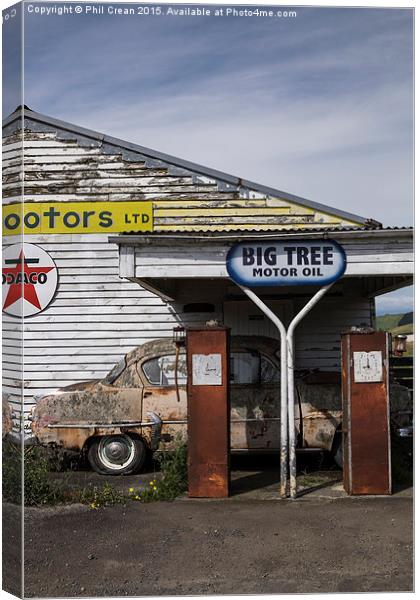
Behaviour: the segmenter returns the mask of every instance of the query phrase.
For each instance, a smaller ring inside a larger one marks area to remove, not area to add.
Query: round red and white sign
[[[11,245],[3,249],[2,280],[3,311],[13,316],[26,317],[39,313],[47,307],[53,298],[58,284],[58,270],[53,260],[48,253],[38,246],[28,243]]]

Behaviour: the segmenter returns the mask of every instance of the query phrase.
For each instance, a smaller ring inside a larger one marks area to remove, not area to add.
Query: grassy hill
[[[377,329],[384,331],[389,331],[395,334],[409,334],[413,332],[413,324],[412,313],[401,313],[397,314],[387,314],[376,317],[376,325]],[[400,325],[401,320],[404,324]]]
[[[387,314],[376,317],[376,328],[383,331],[388,331],[395,335],[399,334],[408,335],[413,333],[413,313],[402,313],[400,314]],[[413,341],[407,343],[407,351],[406,356],[413,356]]]
[[[400,325],[396,327],[391,330],[394,335],[399,334],[408,335],[413,333],[413,323],[409,324],[403,325]]]
[[[384,314],[386,315],[376,316],[376,325],[377,329],[384,331],[391,331],[393,328],[398,327],[399,322],[403,316],[403,314]]]

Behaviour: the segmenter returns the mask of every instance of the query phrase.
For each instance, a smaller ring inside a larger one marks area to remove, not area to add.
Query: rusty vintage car
[[[148,453],[153,452],[161,442],[169,449],[173,443],[177,433],[186,433],[187,418],[186,365],[184,350],[177,356],[176,345],[170,340],[155,340],[140,346],[127,354],[104,379],[70,385],[39,399],[32,412],[32,431],[39,443],[53,445],[69,450],[86,452],[92,469],[103,474],[128,474],[141,470]],[[279,450],[279,378],[278,341],[270,338],[250,336],[233,336],[231,342],[231,451],[265,452]],[[340,439],[339,430],[342,415],[339,373],[319,373],[297,378],[296,428],[300,447],[315,448],[333,452],[340,463]],[[174,364],[178,365],[176,378]]]

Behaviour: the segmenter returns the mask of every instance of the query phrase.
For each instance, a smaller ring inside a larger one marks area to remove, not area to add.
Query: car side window
[[[258,352],[246,351],[242,352],[232,352],[230,358],[230,382],[233,384],[256,384],[260,382],[260,367],[261,357]]]
[[[262,356],[261,359],[261,383],[278,383],[280,380],[280,376],[279,369],[270,361],[266,357]]]
[[[142,364],[142,370],[147,380],[151,385],[160,386],[175,386],[175,355],[167,355],[154,358],[147,361]],[[183,354],[178,357],[178,385],[186,385],[187,379],[187,373],[186,358]]]
[[[256,351],[245,351],[243,352],[232,352],[230,360],[230,380],[231,384],[266,384],[279,382],[279,372],[277,367],[263,355]]]

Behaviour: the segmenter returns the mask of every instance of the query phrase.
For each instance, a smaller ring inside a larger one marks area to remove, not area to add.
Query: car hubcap
[[[107,436],[102,439],[99,445],[99,456],[101,461],[107,468],[115,470],[121,470],[129,464],[133,458],[135,449],[133,440],[127,436]]]

